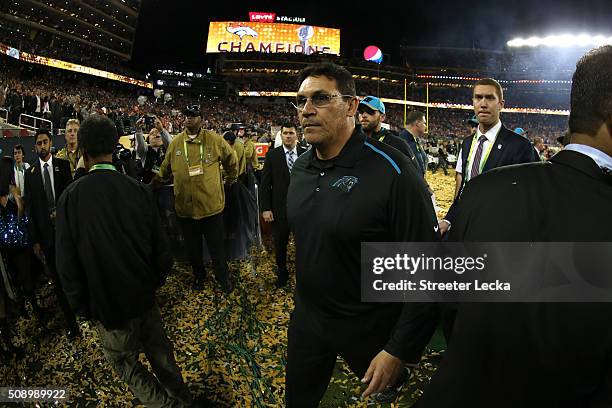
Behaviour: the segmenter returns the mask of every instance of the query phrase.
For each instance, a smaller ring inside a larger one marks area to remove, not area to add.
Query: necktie
[[[487,140],[486,136],[482,135],[481,135],[479,139],[479,143],[473,159],[473,163],[471,168],[470,179],[474,178],[475,177],[480,174],[480,163],[482,156],[484,146],[484,142]]]
[[[293,151],[287,151],[287,163],[289,172],[291,172],[294,163],[293,154],[294,154]]]
[[[44,188],[48,203],[49,209],[53,209],[55,206],[55,202],[53,192],[50,175],[49,172],[49,164],[45,162],[44,167]]]

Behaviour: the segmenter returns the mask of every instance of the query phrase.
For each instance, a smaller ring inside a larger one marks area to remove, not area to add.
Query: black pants
[[[272,224],[277,270],[277,279],[284,279],[288,278],[287,263],[287,247],[289,240],[289,235],[290,231],[287,219],[275,219]]]
[[[76,332],[78,328],[75,315],[68,302],[62,287],[56,267],[55,254],[55,248],[44,248],[45,262],[48,268],[48,272],[51,276],[54,282],[55,294],[57,298],[58,302],[66,320],[69,329]]]
[[[296,302],[296,307],[291,319],[288,331],[288,350],[286,374],[286,407],[291,408],[299,407],[304,408],[317,407],[329,384],[338,354],[342,357],[356,376],[362,378],[374,357],[383,350],[399,317],[401,305],[383,305],[371,312],[357,317],[332,319],[318,316]]]
[[[216,279],[219,284],[226,284],[229,280],[229,275],[225,252],[224,233],[224,226],[222,213],[200,219],[184,218],[179,218],[183,233],[187,255],[192,266],[195,277],[200,279],[204,279],[203,244],[202,236],[204,235],[213,264]]]

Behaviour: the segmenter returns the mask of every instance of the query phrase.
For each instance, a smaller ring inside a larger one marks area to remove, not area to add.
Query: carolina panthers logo
[[[332,184],[332,188],[333,187],[339,188],[342,191],[348,193],[358,182],[358,178],[353,176],[343,176]]]

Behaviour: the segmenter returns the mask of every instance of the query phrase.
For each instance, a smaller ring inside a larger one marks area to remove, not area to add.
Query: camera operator
[[[171,140],[171,136],[163,127],[161,120],[154,116],[145,116],[136,122],[137,130],[135,134],[135,148],[137,157],[140,161],[143,169],[142,174],[142,182],[146,184],[150,183],[154,176],[158,173],[164,158],[168,146]],[[148,138],[148,143],[145,142],[143,131],[147,126],[146,121],[153,121],[154,127],[149,131]]]
[[[140,180],[142,173],[142,167],[138,161],[135,158],[132,151],[130,149],[126,148],[120,143],[118,143],[112,155],[112,163],[119,172],[128,176],[135,179]]]
[[[166,154],[167,148],[171,141],[171,136],[158,117],[146,115],[136,122],[135,145],[135,149],[137,162],[141,167],[141,181],[146,184],[150,184],[156,174],[158,174]],[[171,243],[175,252],[178,250],[177,243],[181,241],[179,231],[178,222],[174,208],[174,198],[173,185],[169,180],[155,185],[153,192],[164,229],[171,238]],[[145,140],[143,131],[148,131],[148,144]]]

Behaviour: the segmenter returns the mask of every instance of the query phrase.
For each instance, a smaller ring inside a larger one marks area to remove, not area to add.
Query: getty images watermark
[[[362,243],[361,254],[361,289],[362,301],[369,302],[578,302],[612,302],[612,274],[610,270],[612,263],[612,243],[536,243],[518,242],[514,243]]]

